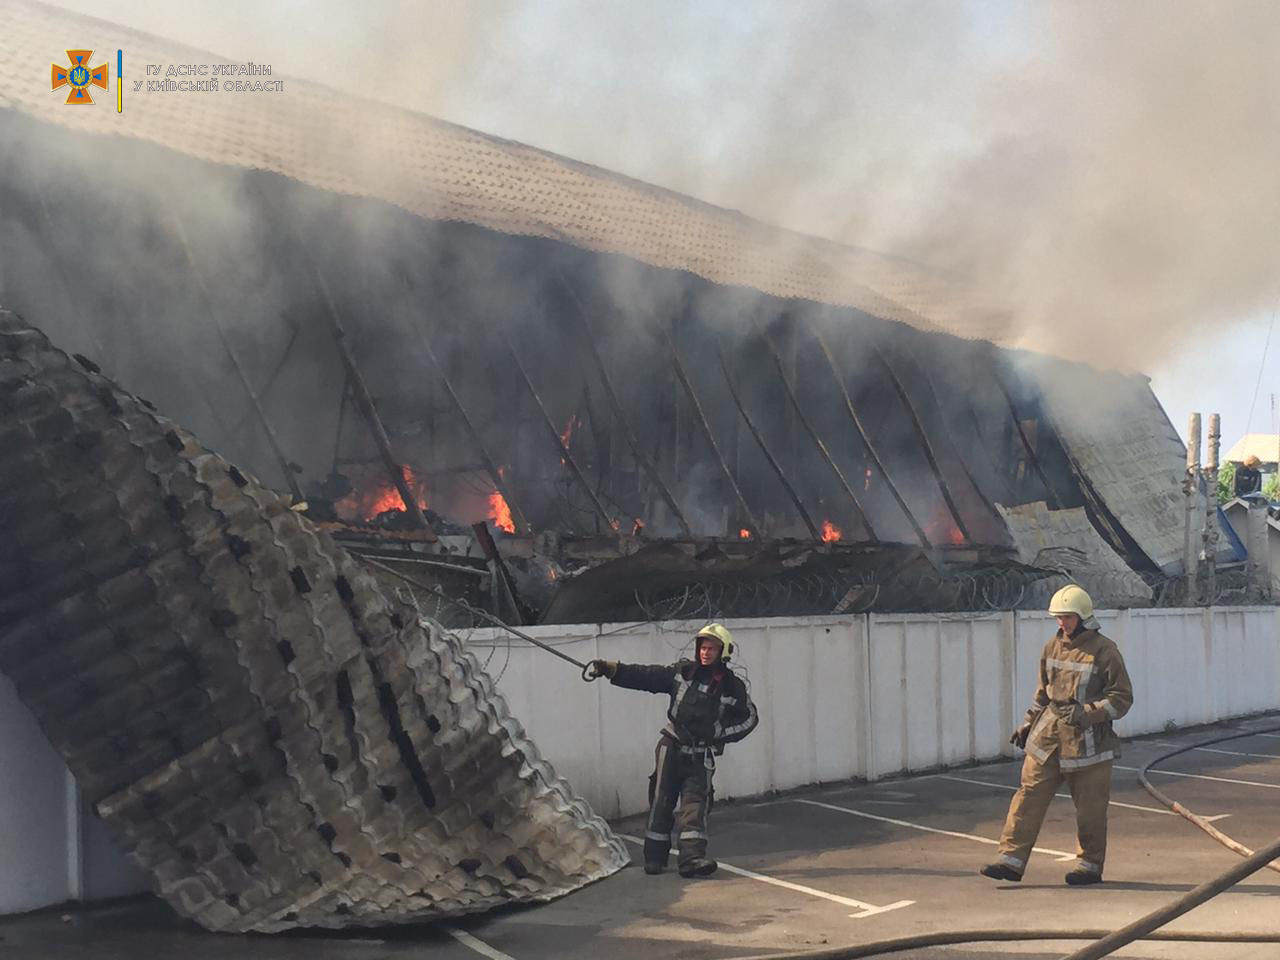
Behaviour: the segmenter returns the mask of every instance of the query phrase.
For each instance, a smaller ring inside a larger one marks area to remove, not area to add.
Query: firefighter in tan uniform
[[[1059,786],[1065,779],[1077,811],[1078,863],[1064,878],[1069,885],[1101,883],[1106,850],[1107,818],[1113,762],[1120,754],[1120,742],[1111,725],[1127,713],[1133,702],[1132,686],[1122,657],[1115,643],[1100,633],[1089,595],[1077,585],[1067,585],[1054,594],[1048,612],[1056,618],[1059,629],[1043,650],[1039,667],[1039,682],[1031,708],[1010,741],[1026,750],[1020,787],[1013,799],[1001,838],[997,861],[982,868],[981,873],[996,880],[1020,881],[1047,810]]]

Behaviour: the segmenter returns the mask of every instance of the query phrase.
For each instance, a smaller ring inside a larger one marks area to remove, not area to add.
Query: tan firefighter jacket
[[[1038,688],[1025,722],[1032,724],[1025,750],[1039,762],[1046,762],[1057,750],[1061,769],[1069,771],[1120,757],[1120,742],[1111,725],[1127,713],[1133,702],[1132,686],[1122,657],[1115,643],[1094,629],[1084,629],[1068,639],[1060,629],[1045,647],[1040,660]],[[1077,727],[1066,720],[1075,702],[1084,705],[1083,723]]]

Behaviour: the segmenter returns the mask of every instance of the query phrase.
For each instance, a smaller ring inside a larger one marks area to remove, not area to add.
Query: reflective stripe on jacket
[[[1025,720],[1032,724],[1025,751],[1043,763],[1057,750],[1062,770],[1076,769],[1120,757],[1120,742],[1111,725],[1127,713],[1133,702],[1133,690],[1123,659],[1115,643],[1095,629],[1087,629],[1065,638],[1060,629],[1044,648],[1039,664],[1039,684]],[[1076,702],[1084,706],[1083,724],[1078,726],[1068,723],[1065,716]]]
[[[616,686],[667,695],[671,698],[668,707],[669,732],[683,744],[719,747],[745,738],[758,724],[758,714],[743,682],[724,664],[702,667],[690,660],[683,660],[671,665],[636,665],[620,663],[611,681]]]

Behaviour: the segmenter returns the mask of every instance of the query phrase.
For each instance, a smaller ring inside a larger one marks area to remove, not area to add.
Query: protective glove
[[[1020,749],[1025,749],[1031,728],[1032,724],[1028,722],[1023,724],[1015,730],[1011,737],[1009,742]]]
[[[616,674],[618,667],[618,662],[597,659],[589,662],[588,666],[589,674],[592,678],[603,676],[612,679]]]
[[[1053,704],[1054,711],[1061,721],[1072,726],[1081,727],[1085,726],[1085,709],[1084,705],[1074,701],[1067,705]]]

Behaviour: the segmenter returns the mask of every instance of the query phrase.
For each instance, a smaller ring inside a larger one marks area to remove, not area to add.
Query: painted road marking
[[[1253,786],[1274,789],[1280,789],[1280,784],[1275,784],[1239,779],[1225,778],[1199,774],[1177,772],[1158,769],[1147,771],[1152,774],[1195,779],[1224,783]],[[1114,769],[1136,772],[1141,772],[1139,768],[1117,765]]]
[[[761,882],[798,892],[847,906],[857,908],[859,912],[848,915],[852,918],[865,918],[915,904],[914,900],[901,900],[885,906],[878,906],[854,899],[833,894],[813,888],[757,873],[719,860],[720,869]],[[640,838],[625,834],[618,834],[624,839],[643,848],[643,842]],[[676,851],[671,851],[668,857],[676,857]]]
[[[457,941],[474,952],[491,960],[515,960],[508,954],[500,951],[461,929],[447,926],[443,930]]]
[[[984,786],[1016,793],[1019,787],[950,775],[941,775],[937,778]],[[1179,816],[1179,814],[1167,809],[1133,804],[1112,800],[1109,805],[1168,816]],[[1229,813],[1202,818],[1208,822],[1224,819],[1230,817]],[[1055,797],[1067,799],[1071,799],[1070,794],[1056,793]]]
[[[1258,758],[1267,759],[1280,759],[1280,755],[1254,753],[1206,747],[1192,747],[1188,752],[1208,752],[1233,756]],[[1149,741],[1156,745],[1172,747],[1181,747],[1181,744],[1157,741]]]
[[[807,804],[873,820],[879,821],[926,832],[975,841],[990,845],[998,845],[999,841],[974,835],[932,827],[907,821],[890,818],[855,809],[812,800],[794,799],[786,802]],[[1059,861],[1076,860],[1076,854],[1034,846],[1033,851],[1053,856]]]

